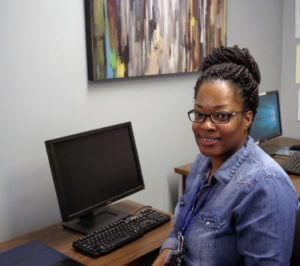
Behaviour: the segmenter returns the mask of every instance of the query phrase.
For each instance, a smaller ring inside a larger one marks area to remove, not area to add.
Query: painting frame
[[[85,0],[86,37],[87,53],[88,79],[92,81],[170,74],[198,72],[202,58],[211,52],[213,48],[226,45],[227,37],[227,0]]]

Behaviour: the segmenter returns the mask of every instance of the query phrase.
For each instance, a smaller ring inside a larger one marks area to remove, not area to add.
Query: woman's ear
[[[251,111],[247,111],[244,115],[243,123],[243,127],[244,127],[247,132],[252,123],[253,119],[253,112]]]

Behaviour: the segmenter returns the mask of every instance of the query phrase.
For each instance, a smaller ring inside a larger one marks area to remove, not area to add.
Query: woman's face
[[[221,163],[223,162],[242,146],[246,139],[248,129],[251,124],[253,115],[251,111],[244,113],[238,113],[231,117],[228,123],[222,124],[213,123],[208,115],[205,120],[205,121],[201,123],[193,122],[192,129],[194,133],[196,141],[201,153],[212,158],[212,159]],[[217,112],[241,112],[243,109],[243,100],[235,93],[235,89],[230,82],[221,80],[217,80],[213,81],[207,81],[202,84],[199,89],[195,101],[194,110],[200,112],[207,114]]]

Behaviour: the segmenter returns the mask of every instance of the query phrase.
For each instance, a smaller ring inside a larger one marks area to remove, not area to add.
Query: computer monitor
[[[252,123],[250,134],[254,139],[257,143],[261,143],[265,141],[282,135],[280,111],[279,96],[278,91],[268,91],[270,92],[261,93],[259,96],[259,104],[256,115]]]
[[[113,222],[128,215],[128,213],[122,212],[118,212],[108,207],[108,205],[145,188],[134,137],[131,122],[124,123],[89,131],[45,141],[48,157],[56,192],[64,227],[71,229],[84,234],[94,231],[98,228]]]

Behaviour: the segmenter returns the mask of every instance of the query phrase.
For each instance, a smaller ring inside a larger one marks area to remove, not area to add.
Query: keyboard
[[[73,247],[78,251],[88,256],[95,258],[106,254],[126,244],[127,244],[140,237],[144,234],[163,224],[168,222],[170,220],[170,216],[152,208],[153,207],[145,207],[135,214],[124,218],[106,226],[79,239],[73,242]]]
[[[281,166],[282,166],[285,171],[291,174],[298,175],[300,175],[300,153],[296,153],[286,159]]]

